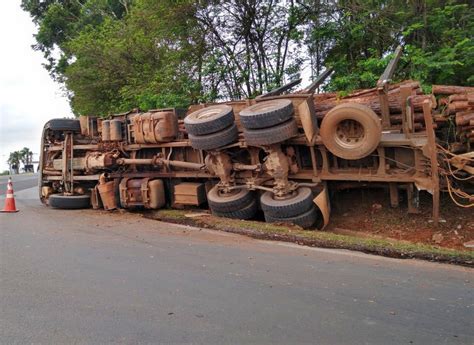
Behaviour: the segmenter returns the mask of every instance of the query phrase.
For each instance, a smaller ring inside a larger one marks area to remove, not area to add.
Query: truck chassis
[[[400,189],[407,190],[408,213],[418,213],[419,190],[427,191],[433,195],[433,219],[437,224],[439,216],[439,184],[437,155],[430,101],[423,102],[424,131],[416,132],[410,104],[410,92],[401,92],[401,103],[409,105],[403,109],[401,127],[393,128],[388,119],[388,86],[399,52],[381,77],[377,86],[382,111],[380,117],[361,104],[344,103],[332,109],[320,124],[315,113],[313,98],[314,91],[331,72],[326,73],[300,93],[283,94],[294,82],[256,99],[190,106],[187,112],[176,109],[158,109],[142,113],[137,110],[104,118],[83,115],[78,119],[54,119],[44,125],[41,144],[39,196],[42,202],[58,208],[79,208],[91,206],[108,210],[120,207],[130,209],[136,208],[153,209],[169,206],[191,205],[200,206],[207,203],[214,215],[250,220],[260,208],[268,222],[290,222],[305,228],[323,228],[329,223],[330,209],[329,192],[332,188],[361,183],[389,185],[391,206],[398,206]]]

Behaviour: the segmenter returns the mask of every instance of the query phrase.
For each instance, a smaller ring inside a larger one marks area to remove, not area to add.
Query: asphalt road
[[[0,214],[0,342],[4,344],[249,344],[474,344],[474,269],[409,260],[394,260],[345,251],[321,250],[273,242],[259,241],[236,235],[167,224],[143,218],[136,214],[87,210],[77,211],[61,211],[42,207],[36,199],[36,188],[16,192],[19,214]]]
[[[26,174],[12,175],[12,180],[14,191],[19,191],[37,186],[38,182],[38,173],[33,174],[31,173]],[[0,195],[5,195],[6,193],[9,176],[0,176]]]

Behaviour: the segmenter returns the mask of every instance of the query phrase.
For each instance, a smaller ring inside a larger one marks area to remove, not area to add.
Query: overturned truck
[[[305,228],[322,228],[328,224],[330,216],[329,190],[354,183],[383,184],[389,186],[391,206],[398,206],[400,189],[407,192],[408,212],[417,212],[419,190],[427,191],[433,195],[433,219],[438,222],[440,185],[433,110],[437,107],[433,95],[422,95],[418,83],[410,81],[391,86],[390,80],[399,56],[398,51],[374,89],[359,91],[349,97],[336,99],[334,95],[313,93],[331,72],[325,73],[307,88],[295,93],[283,93],[295,86],[295,82],[254,99],[192,106],[186,111],[175,109],[161,109],[142,112],[137,110],[107,117],[82,116],[78,119],[54,119],[45,124],[42,136],[40,166],[40,200],[54,208],[100,208],[111,210],[119,207],[129,209],[155,209],[185,205],[208,206],[214,215],[242,219],[251,219],[261,210],[267,222],[293,223]],[[359,101],[369,94],[368,102]]]

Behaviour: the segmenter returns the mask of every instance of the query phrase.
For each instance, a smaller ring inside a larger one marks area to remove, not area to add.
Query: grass
[[[241,234],[261,239],[287,241],[309,246],[328,248],[334,248],[355,250],[373,254],[399,258],[413,258],[458,264],[474,267],[474,251],[461,251],[429,245],[389,239],[378,239],[337,234],[323,231],[311,231],[303,230],[297,227],[264,223],[265,222],[236,220],[211,216],[193,217],[186,217],[187,214],[193,214],[188,210],[159,210],[148,214],[147,217],[177,223],[181,223]]]

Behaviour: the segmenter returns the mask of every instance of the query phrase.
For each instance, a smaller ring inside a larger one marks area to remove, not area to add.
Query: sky
[[[27,147],[35,153],[39,153],[41,133],[44,123],[53,118],[73,117],[67,98],[63,96],[60,86],[52,80],[42,64],[44,60],[41,52],[34,51],[30,46],[35,43],[33,35],[37,31],[28,13],[24,12],[20,6],[20,0],[2,1],[2,9],[0,13],[0,46],[2,50],[0,56],[0,171],[8,170],[7,160],[10,152]],[[34,159],[38,160],[38,155],[34,155]]]

